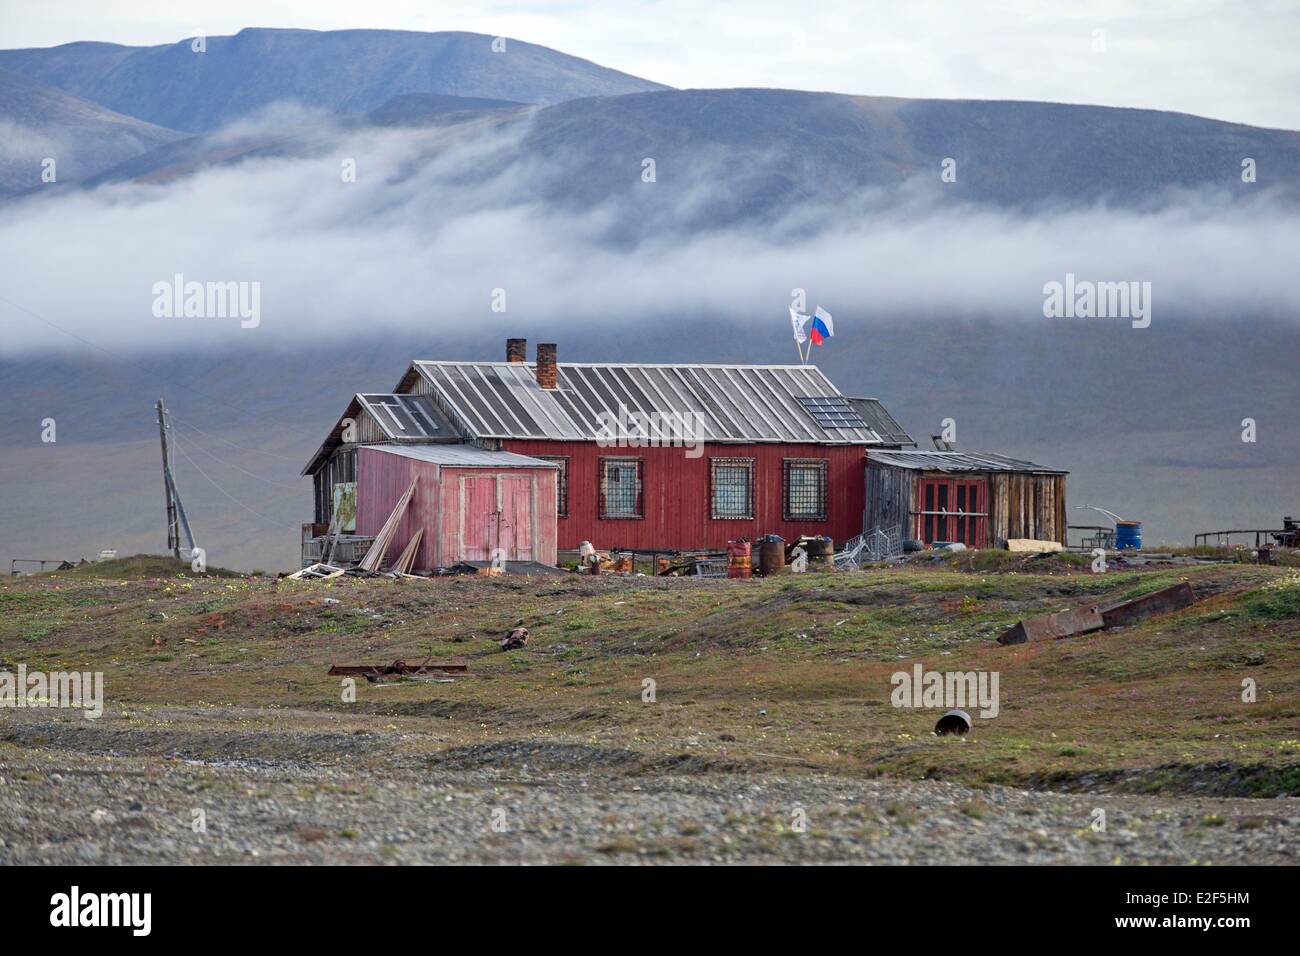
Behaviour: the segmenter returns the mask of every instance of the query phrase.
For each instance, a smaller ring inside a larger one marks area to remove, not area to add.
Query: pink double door
[[[493,560],[495,553],[510,561],[533,561],[534,519],[536,491],[533,475],[465,475],[460,478],[461,517],[460,552],[458,560]]]

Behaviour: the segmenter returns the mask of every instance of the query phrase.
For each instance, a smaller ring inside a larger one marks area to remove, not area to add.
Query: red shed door
[[[498,546],[499,519],[496,498],[496,476],[462,476],[460,480],[461,490],[461,517],[460,552],[457,556],[457,560],[490,560],[492,550]]]
[[[533,478],[529,476],[499,476],[497,480],[501,504],[501,519],[500,546],[505,553],[506,560],[533,560]]]
[[[498,549],[505,560],[533,560],[533,519],[535,492],[533,476],[503,475],[461,476],[461,527],[459,560],[491,561]]]
[[[919,517],[921,540],[928,545],[936,541],[964,543],[969,547],[981,548],[986,546],[987,534],[987,481],[981,480],[922,479],[920,485],[921,510]]]

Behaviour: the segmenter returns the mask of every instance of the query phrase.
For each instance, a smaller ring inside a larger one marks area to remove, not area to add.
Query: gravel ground
[[[965,786],[932,781],[864,780],[780,772],[651,773],[620,751],[517,741],[460,748],[449,757],[407,755],[354,767],[345,761],[197,760],[153,755],[117,756],[9,744],[0,749],[0,862],[9,864],[346,863],[619,863],[1139,864],[1143,863],[1296,864],[1300,801],[1063,794]],[[1093,830],[1098,810],[1105,812],[1105,831]]]

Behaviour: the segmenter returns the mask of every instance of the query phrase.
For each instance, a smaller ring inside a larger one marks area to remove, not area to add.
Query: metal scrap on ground
[[[1004,645],[1022,644],[1031,641],[1052,640],[1129,624],[1148,617],[1181,609],[1194,603],[1197,598],[1190,584],[1186,581],[1133,599],[1102,606],[1089,606],[1028,618],[1018,622],[999,637],[998,642]]]
[[[467,664],[451,663],[431,663],[427,661],[417,665],[410,665],[400,659],[388,665],[332,665],[327,673],[331,676],[344,676],[361,675],[373,684],[386,677],[405,677],[417,679],[423,678],[430,679],[444,677],[448,674],[463,674],[467,669]]]

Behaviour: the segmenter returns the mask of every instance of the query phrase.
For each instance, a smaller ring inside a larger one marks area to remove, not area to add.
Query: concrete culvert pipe
[[[970,731],[972,724],[970,715],[961,709],[953,709],[942,715],[936,724],[934,730],[935,734],[941,736],[949,734],[965,735]]]

